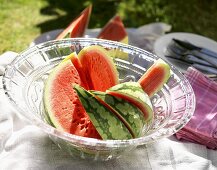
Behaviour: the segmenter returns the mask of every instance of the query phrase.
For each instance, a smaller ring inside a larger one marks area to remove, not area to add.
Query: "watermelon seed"
[[[83,130],[85,126],[83,125],[81,125],[80,130]]]
[[[79,118],[84,118],[84,114],[81,113],[79,109],[78,111],[79,111],[77,115]]]
[[[81,120],[80,123],[81,124],[85,124],[85,120]]]
[[[77,104],[77,101],[75,100],[71,103],[75,105]]]

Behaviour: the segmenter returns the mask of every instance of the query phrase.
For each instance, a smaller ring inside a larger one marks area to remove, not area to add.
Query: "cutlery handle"
[[[217,58],[215,58],[211,56],[205,54],[198,51],[192,51],[192,55],[196,56],[208,62],[212,65],[216,67],[217,69]]]
[[[217,59],[217,53],[207,49],[203,48],[202,47],[200,51],[205,54],[213,57]]]
[[[201,71],[206,72],[210,74],[216,74],[217,76],[217,69],[215,68],[202,65],[198,64],[192,64],[192,66]]]
[[[211,56],[215,58],[217,58],[217,52],[212,51],[206,48],[200,47],[193,44],[189,42],[180,40],[178,39],[173,38],[173,42],[174,42],[178,45],[187,50],[191,50],[190,51],[192,50],[199,51],[199,52],[204,54],[207,55]]]
[[[165,56],[169,58],[169,60],[183,67],[183,68],[185,67],[186,69],[191,66],[192,66],[204,73],[214,75],[212,74],[217,75],[217,68],[211,66],[207,66],[199,64],[193,63],[195,64],[191,64],[185,61],[179,60],[181,59],[174,58],[170,56]]]
[[[192,55],[186,55],[185,58],[185,60],[189,61],[187,62],[195,63],[203,65],[212,67],[213,65],[208,62],[204,60],[199,58]]]

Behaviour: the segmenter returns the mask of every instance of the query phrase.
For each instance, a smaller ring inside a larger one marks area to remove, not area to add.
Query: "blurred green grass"
[[[12,51],[19,52],[27,48],[31,41],[42,33],[51,30],[66,27],[74,17],[75,17],[87,6],[91,3],[93,4],[93,9],[90,21],[89,28],[94,28],[101,27],[113,16],[117,13],[121,16],[126,27],[136,27],[153,22],[164,22],[172,25],[172,32],[189,32],[199,34],[217,40],[217,24],[216,20],[217,16],[217,1],[213,0],[206,1],[204,0],[181,0],[177,1],[165,0],[107,0],[108,1],[100,0],[82,0],[78,1],[72,0],[66,0],[62,1],[54,0],[39,0],[35,1],[27,0],[0,0],[0,54],[8,50]]]

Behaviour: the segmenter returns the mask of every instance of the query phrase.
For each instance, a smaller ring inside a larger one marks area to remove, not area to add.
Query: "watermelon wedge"
[[[86,89],[90,89],[90,82],[87,81],[86,76],[83,70],[82,65],[79,59],[78,58],[77,54],[75,52],[71,54],[62,61],[64,61],[70,59],[72,63],[78,72],[79,75],[81,80],[81,86],[85,88]]]
[[[105,91],[109,88],[119,83],[118,74],[118,72],[114,63],[112,59],[109,55],[107,51],[102,47],[97,45],[94,45],[83,48],[78,55],[78,60],[79,58],[81,64],[83,73],[82,74],[86,75],[86,82],[88,83],[90,91],[91,90]],[[75,66],[75,61],[72,61]]]
[[[123,99],[106,93],[104,92],[95,91],[91,91],[99,101],[99,97],[103,102],[100,102],[105,106],[108,108],[112,108],[116,114],[120,120],[120,121],[124,122],[124,125],[128,128],[130,133],[131,133],[134,138],[136,137],[140,137],[142,133],[143,128],[145,124],[145,120],[143,114],[138,107],[135,106],[126,100]]]
[[[82,11],[79,16],[72,21],[67,27],[67,28],[62,31],[56,38],[56,40],[62,39],[68,37],[73,38],[78,37],[82,37],[84,34],[89,23],[89,19],[92,11],[92,5],[89,6]]]
[[[72,87],[73,83],[77,84],[81,84],[81,80],[79,75],[76,69],[73,65],[70,60],[66,60],[57,66],[56,66],[49,76],[46,82],[44,90],[44,97],[43,99],[45,108],[45,112],[47,113],[50,120],[55,127],[60,130],[73,134],[80,136],[93,138],[102,139],[98,133],[89,118],[85,110],[80,102],[76,92]]]
[[[152,121],[153,117],[153,110],[151,102],[149,96],[144,92],[142,88],[138,82],[125,82],[112,87],[106,91],[106,93],[123,99],[134,105],[138,108],[140,109],[143,114],[143,119],[145,119],[146,123],[150,123]]]
[[[119,15],[115,15],[112,19],[110,19],[108,23],[103,27],[97,38],[110,40],[117,41],[128,44],[128,36],[123,23]]]
[[[130,139],[133,137],[129,130],[125,125],[119,118],[119,115],[110,107],[108,107],[101,103],[103,101],[98,100],[91,92],[87,91],[78,85],[74,85],[73,87],[76,91],[79,97],[79,98],[83,105],[86,110],[87,114],[89,115],[91,120],[100,134],[104,140],[111,139]]]
[[[66,57],[63,61],[71,60],[71,61],[78,72],[79,75],[81,79],[81,86],[85,88],[87,90],[95,90],[104,91],[113,86],[119,83],[118,74],[118,72],[114,63],[109,54],[103,47],[96,45],[91,45],[93,46],[86,47],[81,50],[78,55],[75,52]]]
[[[138,81],[138,82],[142,87],[144,91],[145,92],[147,93],[149,97],[151,97],[161,89],[166,82],[167,82],[171,75],[170,72],[170,66],[165,62],[161,59],[159,59],[154,62],[154,63],[144,74]]]

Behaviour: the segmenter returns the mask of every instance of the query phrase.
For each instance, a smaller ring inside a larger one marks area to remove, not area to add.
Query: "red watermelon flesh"
[[[117,15],[113,17],[103,28],[99,34],[97,38],[110,40],[117,41],[121,41],[125,38],[127,37],[127,33],[125,29],[124,25],[120,17],[120,16]]]
[[[92,9],[92,5],[89,6],[81,12],[81,14],[70,23],[67,28],[62,31],[56,38],[56,40],[62,39],[66,37],[70,34],[70,37],[73,38],[78,37],[82,37],[84,34],[87,27],[89,23],[89,19],[91,14]]]
[[[74,55],[70,58],[72,63],[75,67],[78,72],[79,75],[81,80],[81,86],[85,88],[87,90],[92,89],[92,82],[87,79],[82,67],[80,60],[79,60],[77,55]]]
[[[44,97],[44,102],[45,108],[53,124],[56,128],[66,132],[80,136],[93,138],[102,139],[91,122],[85,110],[79,100],[76,92],[72,87],[72,83],[81,84],[81,81],[78,72],[72,64],[70,60],[60,63],[49,76],[45,86]]]
[[[102,47],[97,45],[93,45],[93,46],[86,47],[81,50],[78,55],[78,59],[80,60],[82,67],[83,72],[86,76],[86,79],[89,85],[90,90],[106,91],[109,88],[119,83],[118,74],[118,70],[117,72],[116,67],[112,59],[109,55],[107,51]]]

